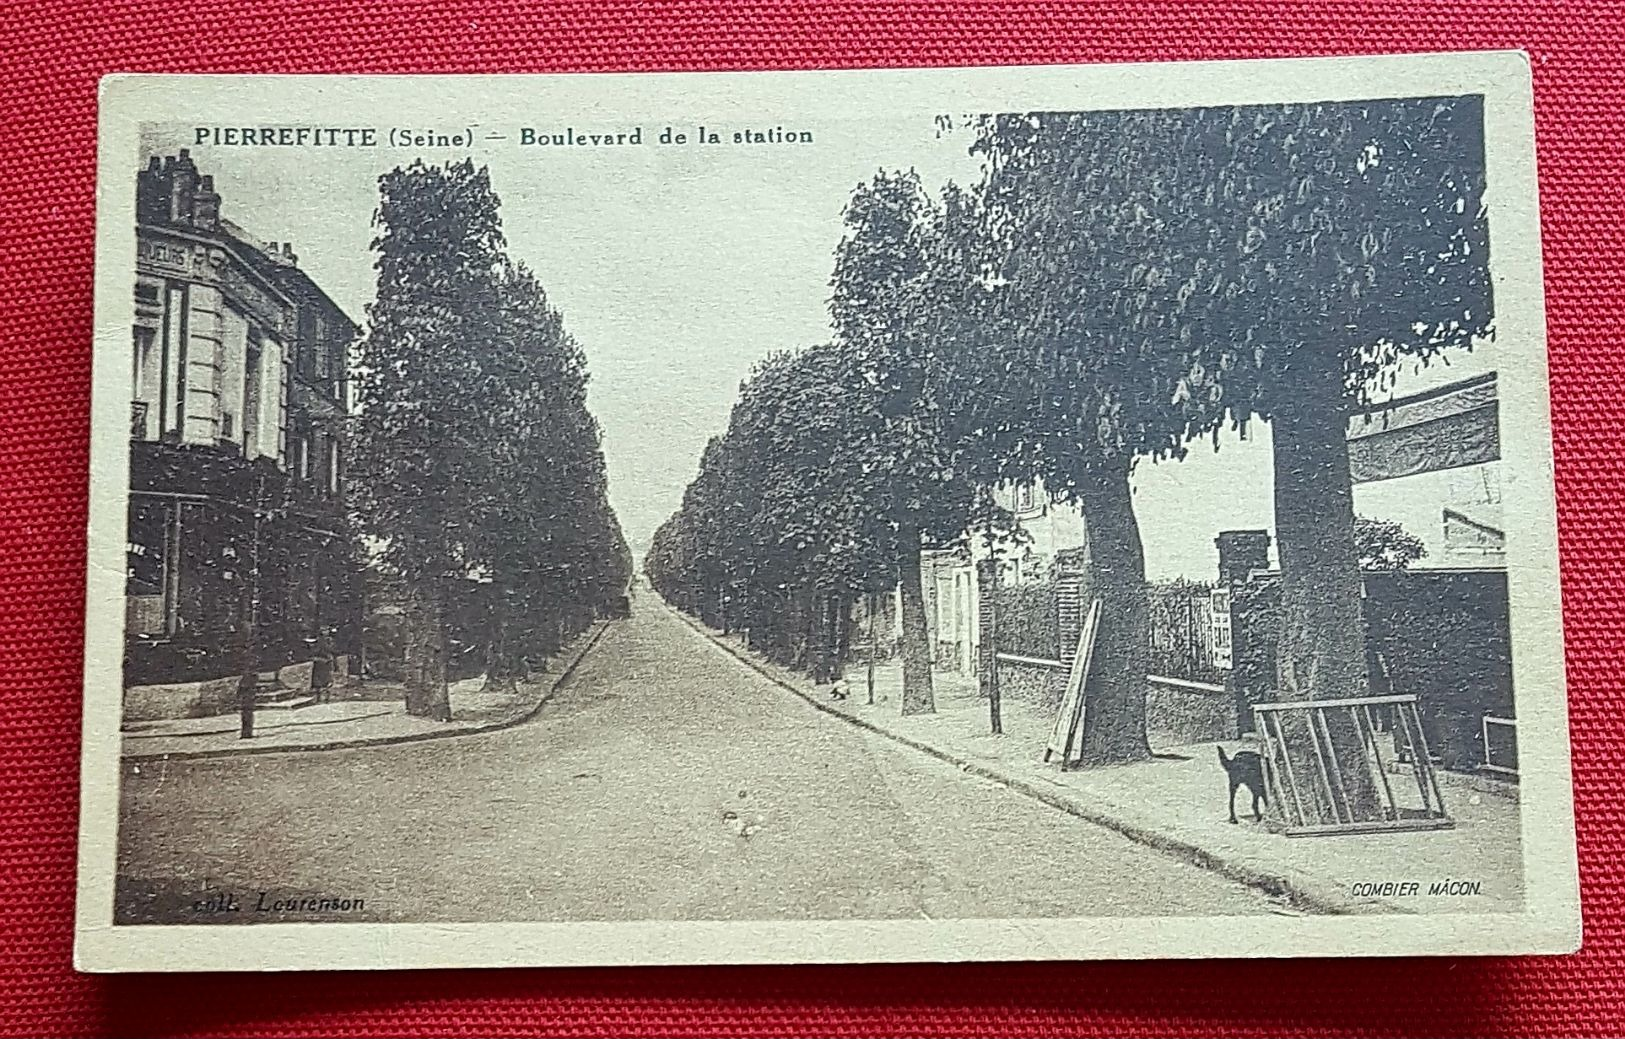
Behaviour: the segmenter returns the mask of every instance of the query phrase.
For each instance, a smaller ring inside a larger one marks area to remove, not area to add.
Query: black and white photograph
[[[1513,54],[1166,67],[613,77],[125,77],[104,85],[80,925],[80,964],[94,970],[1569,951],[1578,935],[1527,67]]]

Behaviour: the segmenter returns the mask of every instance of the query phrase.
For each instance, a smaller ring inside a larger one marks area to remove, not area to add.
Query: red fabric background
[[[1621,675],[1625,578],[1617,504],[1625,490],[1619,382],[1625,360],[1625,177],[1621,171],[1624,4],[1602,0],[1432,0],[1403,5],[1249,0],[875,4],[782,0],[536,4],[447,0],[421,4],[268,0],[8,0],[0,10],[5,92],[0,273],[0,703],[0,1033],[11,1035],[751,1034],[1158,1035],[1625,1035],[1625,892]],[[465,72],[718,69],[1084,62],[1362,53],[1483,48],[1525,48],[1534,58],[1577,811],[1586,917],[1586,951],[1570,959],[563,971],[98,978],[70,970],[76,812],[91,308],[96,79],[106,71]]]

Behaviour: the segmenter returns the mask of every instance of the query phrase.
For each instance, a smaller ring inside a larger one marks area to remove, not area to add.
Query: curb
[[[487,733],[517,726],[533,719],[572,675],[579,664],[596,645],[613,622],[603,620],[586,641],[582,649],[535,702],[513,717],[466,727],[443,731],[432,731],[284,746],[265,745],[226,749],[142,753],[121,755],[121,764],[234,757],[270,754],[292,754],[405,744]]]
[[[741,649],[728,645],[690,616],[662,601],[665,607],[718,648],[819,711],[943,761],[961,771],[1001,785],[1082,820],[1117,833],[1130,840],[1285,901],[1289,906],[1318,914],[1392,913],[1410,915],[1412,911],[1391,903],[1374,900],[1356,900],[1342,894],[1341,890],[1312,880],[1271,871],[1218,855],[1200,846],[1109,813],[1083,805],[1077,800],[990,768],[969,759],[893,731],[829,705],[775,675]]]

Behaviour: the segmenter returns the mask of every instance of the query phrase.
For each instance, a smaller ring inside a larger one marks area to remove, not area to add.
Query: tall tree
[[[1182,241],[1176,175],[1183,141],[1176,114],[1152,111],[1001,116],[981,120],[975,148],[990,158],[982,188],[984,259],[974,274],[989,284],[980,320],[986,331],[960,363],[968,387],[962,395],[1005,479],[1017,482],[1041,480],[1049,493],[1078,504],[1086,525],[1088,593],[1102,602],[1096,645],[1087,684],[1080,761],[1092,765],[1145,759],[1150,753],[1146,735],[1148,608],[1143,545],[1129,480],[1139,460],[1181,456],[1189,439],[1215,425],[1221,414],[1199,387],[1190,393],[1190,313],[1173,287],[1195,262],[1193,244]]]
[[[896,566],[902,599],[903,714],[935,710],[921,568],[921,549],[954,542],[963,537],[975,497],[971,474],[961,466],[950,405],[953,380],[943,341],[952,332],[951,309],[944,306],[939,281],[944,252],[943,218],[915,173],[881,173],[855,189],[844,215],[846,233],[836,250],[831,311],[838,346],[843,353],[849,406],[862,417],[852,427],[859,437],[852,446],[866,474],[883,489],[884,512],[895,535]]]
[[[505,686],[537,667],[626,593],[631,574],[630,552],[610,505],[598,426],[586,406],[586,358],[531,272],[505,257],[496,198],[486,173],[467,162],[432,168],[419,162],[381,177],[376,239],[378,288],[361,360],[361,419],[356,464],[362,514],[382,549],[382,560],[408,596],[408,710],[435,717],[450,717],[444,682],[449,589],[477,581],[489,595],[489,621],[475,636],[485,642],[488,681]]]
[[[1230,340],[1211,354],[1225,375],[1230,407],[1268,417],[1274,437],[1276,531],[1282,567],[1282,639],[1276,662],[1281,693],[1287,699],[1324,699],[1363,694],[1369,683],[1346,434],[1350,412],[1393,378],[1402,358],[1426,360],[1451,347],[1467,348],[1492,330],[1481,99],[1467,97],[1295,106],[1274,110],[1234,110],[1221,122],[1236,160],[1218,184],[1232,216],[1221,225],[1241,288],[1221,310]],[[1364,756],[1352,721],[1333,711],[1330,736],[1345,775],[1355,772],[1346,804],[1319,803],[1323,817],[1375,818],[1380,800],[1366,770],[1346,767]]]
[[[1220,122],[1235,160],[1218,185],[1231,217],[1221,225],[1241,289],[1222,307],[1222,325],[1238,338],[1209,350],[1223,374],[1229,407],[1269,418],[1275,441],[1275,505],[1286,623],[1279,677],[1284,691],[1295,697],[1322,698],[1356,693],[1367,685],[1346,435],[1350,411],[1392,380],[1402,358],[1428,359],[1451,347],[1466,347],[1492,330],[1481,99],[1465,97],[1233,110]]]
[[[837,676],[849,650],[852,610],[860,597],[896,587],[898,555],[890,468],[875,462],[881,427],[876,394],[858,386],[850,356],[843,346],[828,344],[771,356],[756,368],[742,387],[725,434],[707,444],[698,474],[685,492],[681,509],[660,529],[646,566],[658,590],[675,604],[719,626],[722,601],[749,627],[753,647],[782,663],[808,671],[819,681]]]
[[[496,280],[503,244],[496,197],[486,171],[466,162],[430,167],[420,161],[380,176],[380,203],[375,215],[377,294],[368,309],[369,329],[360,351],[359,415],[352,471],[364,527],[381,541],[383,561],[409,595],[406,706],[411,714],[450,720],[446,687],[446,609],[450,583],[467,577],[471,531],[461,504],[482,494],[483,467],[474,463],[485,425],[486,353],[495,337]]]
[[[486,358],[485,429],[482,436],[483,496],[473,504],[474,553],[496,587],[498,608],[488,639],[488,680],[504,686],[541,664],[560,648],[570,604],[591,605],[587,577],[613,542],[601,516],[608,510],[596,426],[587,410],[585,358],[533,275],[521,265],[507,263],[499,270],[496,338]]]
[[[971,325],[956,294],[966,239],[948,230],[972,208],[969,197],[952,192],[936,207],[913,173],[881,174],[855,191],[846,215],[848,233],[837,249],[831,309],[837,333],[835,342],[772,356],[743,384],[725,435],[709,444],[677,516],[664,528],[649,562],[653,579],[667,597],[725,628],[728,604],[748,624],[755,648],[820,680],[837,676],[849,650],[853,610],[858,599],[900,586],[904,605],[904,713],[932,710],[931,661],[922,587],[922,549],[959,545],[978,516],[977,470],[969,463],[975,441],[947,395],[955,384],[945,360],[945,341]]]
[[[1384,385],[1404,357],[1425,360],[1450,347],[1467,347],[1491,330],[1481,104],[1475,97],[1132,113],[1013,117],[985,120],[979,142],[992,156],[987,194],[994,235],[1006,237],[1018,274],[1022,252],[1030,254],[1028,288],[1012,287],[1017,341],[1027,341],[1047,385],[1085,389],[1084,411],[1063,406],[1059,424],[1039,416],[1040,442],[1073,421],[1080,455],[1177,456],[1188,438],[1230,419],[1267,418],[1274,432],[1277,536],[1283,567],[1282,651],[1277,655],[1282,694],[1292,699],[1346,697],[1367,687],[1345,433],[1350,408]],[[1073,369],[1066,346],[1045,346],[1068,327],[1089,344],[1087,363]],[[1358,754],[1354,733],[1334,733],[1341,753]],[[1102,509],[1080,496],[1093,535]],[[1369,812],[1374,792],[1358,791],[1352,799]],[[1137,538],[1121,537],[1129,564]],[[1030,408],[1016,427],[1033,426]],[[1044,292],[1048,279],[1067,288]]]

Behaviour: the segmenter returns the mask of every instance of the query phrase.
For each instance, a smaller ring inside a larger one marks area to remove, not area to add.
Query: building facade
[[[992,490],[995,505],[1007,512],[1018,537],[989,544],[984,532],[971,531],[959,549],[928,551],[922,554],[922,579],[929,634],[938,668],[972,674],[981,666],[981,633],[988,604],[985,600],[990,561],[996,564],[999,587],[1059,583],[1074,591],[1077,580],[1067,581],[1067,575],[1083,571],[1087,545],[1082,514],[1077,505],[1056,499],[1039,480],[1028,483],[1002,485]],[[1077,636],[1076,604],[1070,601],[1061,604],[1058,624],[1062,638]]]
[[[1419,569],[1505,569],[1499,446],[1497,375],[1492,371],[1371,406],[1352,417],[1347,430],[1355,507],[1360,515],[1399,523],[1422,540],[1427,554],[1412,565]]]
[[[1398,523],[1422,540],[1427,553],[1404,572],[1365,574],[1364,588],[1368,634],[1373,647],[1372,680],[1381,691],[1417,693],[1432,752],[1447,768],[1515,775],[1519,770],[1504,531],[1496,373],[1492,371],[1384,402],[1354,416],[1347,429],[1354,500],[1358,514]]]
[[[348,352],[359,328],[299,267],[290,244],[261,244],[223,216],[221,197],[184,149],[176,156],[156,157],[137,176],[137,245],[131,349],[132,380],[125,677],[126,688],[206,682],[253,670],[273,671],[323,656],[355,652],[360,633],[361,589],[344,503],[344,426],[348,411]],[[209,705],[189,702],[184,713],[199,713]]]

